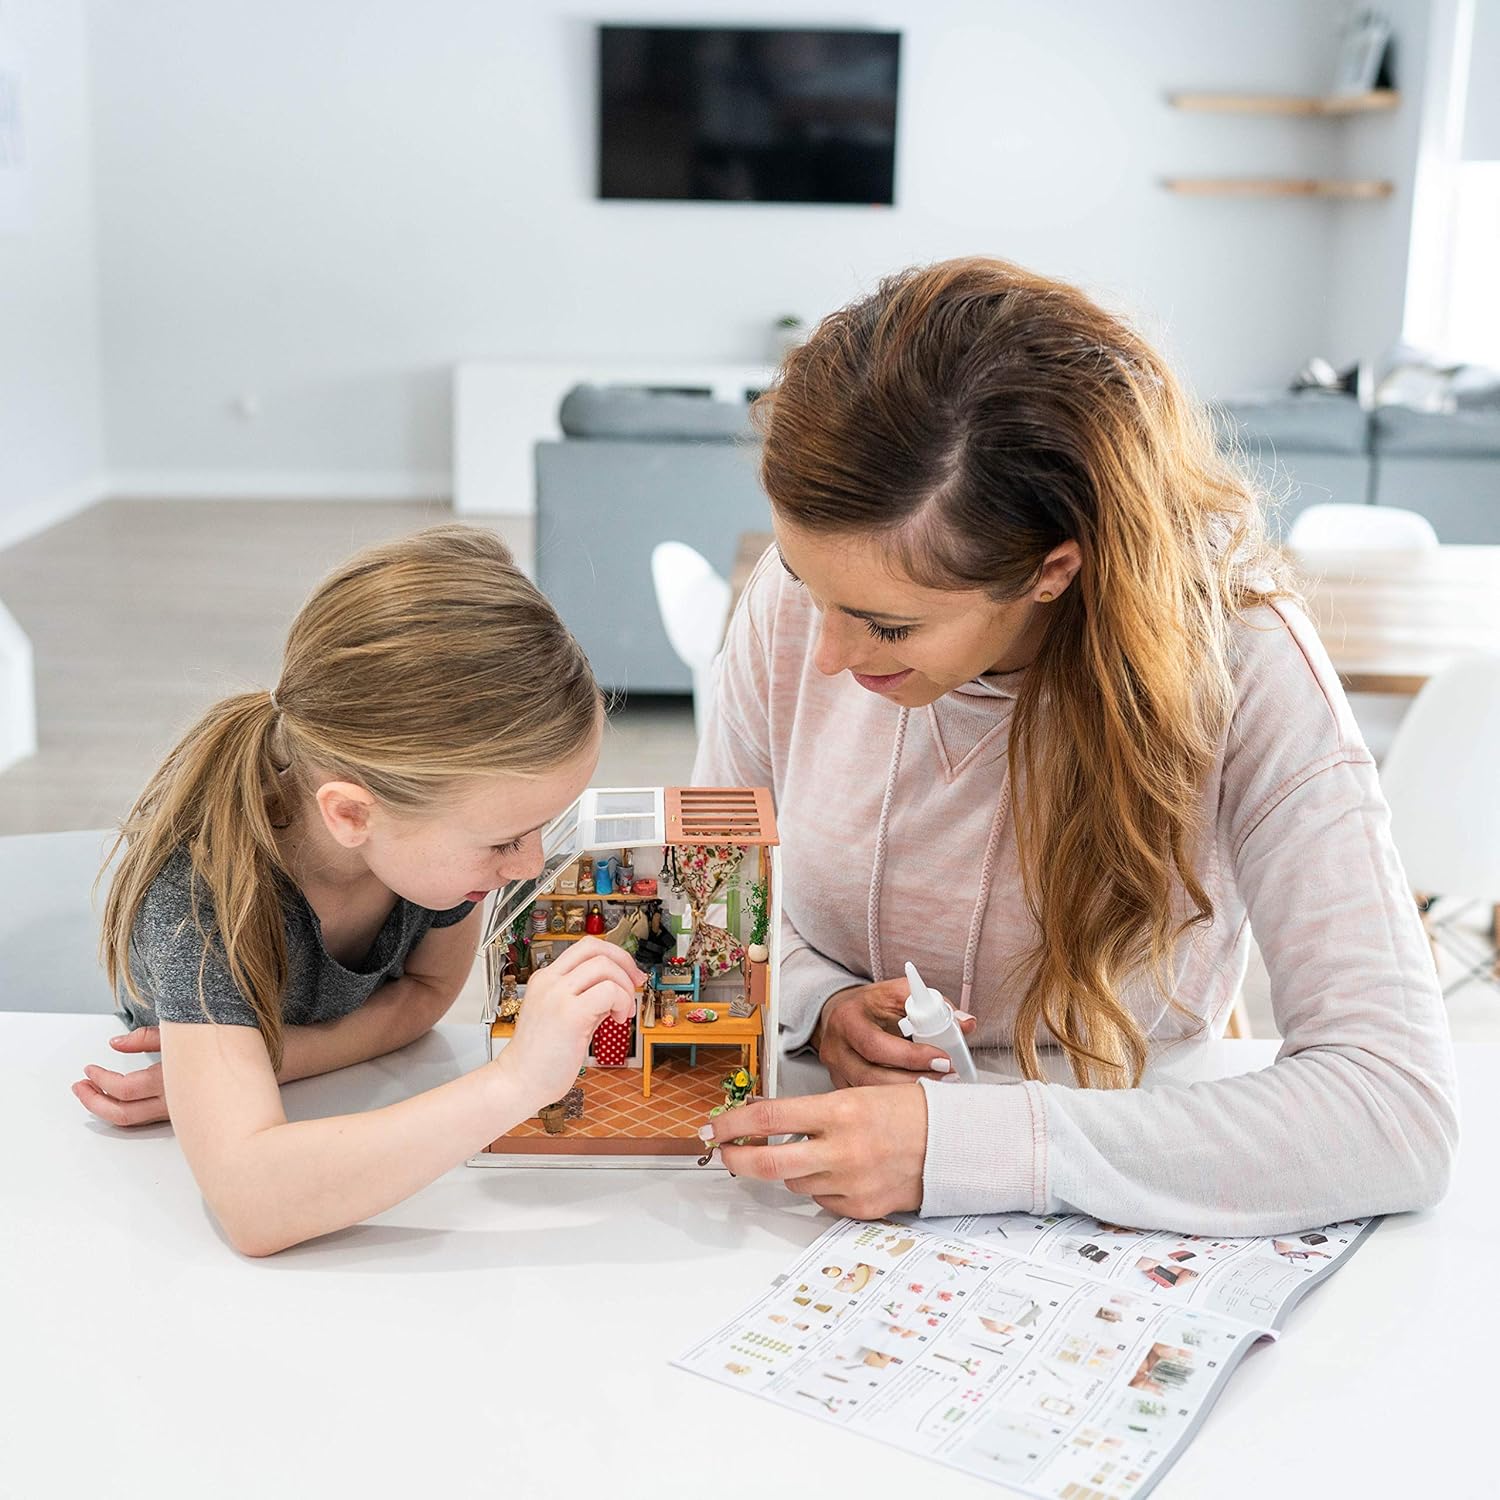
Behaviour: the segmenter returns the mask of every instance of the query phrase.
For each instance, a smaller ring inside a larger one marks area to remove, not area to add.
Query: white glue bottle
[[[902,1034],[913,1041],[943,1051],[950,1059],[955,1074],[966,1083],[978,1083],[978,1075],[959,1022],[952,1008],[939,993],[928,988],[913,964],[909,962],[905,964],[905,974],[910,987],[904,1018],[898,1023]]]

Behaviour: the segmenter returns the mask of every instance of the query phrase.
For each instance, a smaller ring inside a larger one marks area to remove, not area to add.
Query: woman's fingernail
[[[704,1125],[699,1128],[698,1133],[699,1138],[705,1142],[712,1141],[715,1137],[714,1127],[710,1125]]]
[[[953,1072],[949,1072],[939,1081],[961,1081],[959,1075]]]
[[[941,1073],[949,1073],[953,1065],[947,1058],[937,1058],[932,1061],[930,1066],[935,1071]]]

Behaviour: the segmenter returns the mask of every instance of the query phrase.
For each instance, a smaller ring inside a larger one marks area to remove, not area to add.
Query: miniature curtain
[[[663,872],[672,889],[687,899],[691,911],[692,932],[686,957],[689,963],[701,963],[709,974],[723,973],[737,966],[745,956],[744,948],[726,929],[708,922],[705,913],[738,869],[744,850],[733,845],[670,846]]]

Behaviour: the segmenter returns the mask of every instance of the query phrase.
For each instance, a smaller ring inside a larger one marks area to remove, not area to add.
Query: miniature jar
[[[533,935],[544,934],[549,930],[550,920],[550,913],[547,907],[539,904],[533,907],[531,915],[531,931]]]
[[[565,919],[567,935],[581,935],[585,932],[586,912],[585,906],[581,904],[571,904],[566,907]]]
[[[566,922],[565,909],[560,905],[553,905],[549,922],[549,931],[554,934],[563,934],[566,930]]]

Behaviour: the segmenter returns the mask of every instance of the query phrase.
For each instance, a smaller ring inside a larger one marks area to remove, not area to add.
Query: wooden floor
[[[0,776],[0,834],[108,827],[116,823],[169,746],[207,705],[226,694],[275,684],[285,628],[322,574],[363,545],[455,518],[445,503],[107,501],[0,554],[0,596],[33,642],[38,700],[39,754]],[[690,706],[685,698],[633,706],[612,718],[597,778],[603,785],[686,780],[694,746]],[[495,518],[489,521],[529,569],[533,552],[530,519]]]

